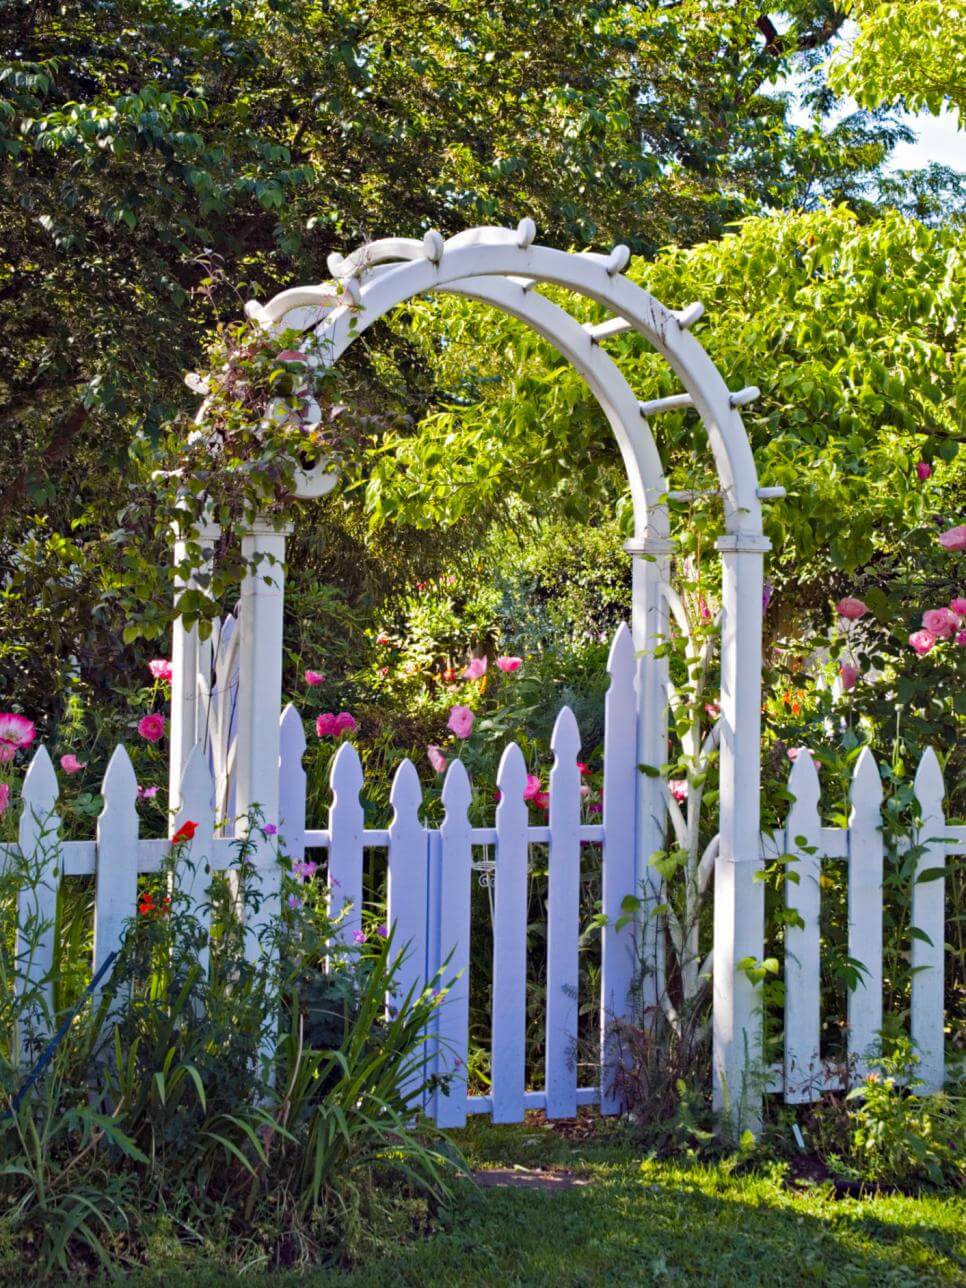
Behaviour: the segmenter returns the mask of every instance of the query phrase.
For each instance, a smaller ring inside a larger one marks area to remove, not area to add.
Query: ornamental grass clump
[[[24,982],[25,966],[49,926],[16,913],[29,902],[43,865],[36,857],[9,863],[0,876],[0,1100],[0,1275],[15,1268],[21,1280],[56,1274],[122,1273],[145,1264],[165,1231],[176,1231],[175,1247],[235,1268],[296,1266],[338,1257],[365,1230],[369,1212],[395,1202],[435,1205],[446,1198],[455,1156],[417,1114],[424,1093],[436,1087],[426,1043],[441,981],[423,993],[400,996],[396,981],[403,954],[388,934],[345,949],[314,882],[286,876],[282,915],[261,937],[254,961],[247,957],[237,901],[250,913],[258,910],[262,894],[244,842],[238,842],[237,882],[214,876],[204,908],[191,907],[178,882],[186,867],[203,862],[186,833],[175,845],[166,871],[141,880],[137,912],[128,923],[114,968],[89,999],[77,989],[56,1010],[49,997],[64,998],[58,977]],[[64,1033],[32,1084],[28,1077],[61,1025]],[[58,959],[55,977],[69,965]]]

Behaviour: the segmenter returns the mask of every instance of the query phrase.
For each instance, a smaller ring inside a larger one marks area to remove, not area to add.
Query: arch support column
[[[740,963],[760,962],[764,952],[764,887],[757,877],[762,865],[760,847],[760,799],[761,674],[763,563],[771,542],[759,533],[737,533],[720,537],[716,544],[722,561],[720,805],[720,838],[714,878],[713,1006],[713,1104],[724,1132],[757,1131],[760,1121],[763,1075],[761,990]]]
[[[668,604],[662,588],[669,583],[674,543],[666,537],[648,536],[627,541],[624,548],[632,557],[632,632],[637,659],[637,751],[639,763],[657,767],[667,761],[668,699],[668,657],[654,655],[659,646],[666,642],[668,631]],[[664,984],[664,943],[655,909],[663,902],[662,878],[650,864],[651,855],[664,848],[667,817],[664,780],[640,771],[637,782],[636,817],[636,892],[644,901],[640,930],[640,946],[642,970],[641,1001],[644,1028],[654,1026]]]
[[[204,739],[207,731],[207,713],[199,704],[198,674],[208,674],[211,662],[211,641],[200,641],[197,627],[186,628],[180,616],[173,623],[171,656],[172,678],[168,801],[169,814],[172,819],[179,808],[181,779],[189,756],[196,742]],[[213,549],[221,531],[217,524],[208,523],[193,531],[189,537],[176,536],[173,548],[173,560],[176,566],[186,560],[189,543],[197,542],[202,547],[202,560],[187,579],[177,578],[175,585],[176,604],[185,590],[198,589],[212,569]]]

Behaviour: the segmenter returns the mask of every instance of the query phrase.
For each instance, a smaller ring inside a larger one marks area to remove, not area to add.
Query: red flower
[[[171,843],[176,844],[194,839],[199,823],[189,820],[182,824],[177,830],[171,838]]]

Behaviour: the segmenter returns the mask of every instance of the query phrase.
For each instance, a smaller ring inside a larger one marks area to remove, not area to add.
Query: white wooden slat
[[[614,638],[608,662],[610,684],[605,701],[604,780],[604,834],[602,876],[602,910],[607,919],[602,934],[601,1023],[601,1113],[618,1113],[622,1103],[615,1084],[621,1053],[620,1036],[613,1026],[632,1015],[632,993],[636,963],[633,917],[619,931],[615,925],[624,914],[621,905],[625,897],[635,895],[635,852],[637,768],[637,745],[636,660],[633,638],[626,624],[621,624]]]
[[[527,770],[523,754],[516,743],[510,743],[502,754],[496,779],[500,797],[496,812],[493,989],[491,1058],[493,1121],[499,1124],[524,1120],[528,881],[528,808],[523,796]]]
[[[469,1008],[470,930],[472,850],[468,812],[472,797],[470,782],[462,761],[452,760],[441,791],[445,814],[439,829],[441,856],[439,875],[439,959],[443,969],[442,983],[448,986],[439,1004],[437,1018],[438,1072],[450,1078],[449,1093],[439,1092],[436,1103],[436,1122],[439,1127],[463,1127],[466,1121]]]
[[[119,744],[113,752],[104,777],[102,788],[104,806],[97,822],[93,963],[95,972],[99,970],[109,954],[121,948],[126,923],[136,916],[139,842],[136,775],[125,747]],[[110,984],[109,973],[100,984],[101,992]]]
[[[306,744],[304,729],[300,715],[292,704],[288,704],[283,711],[280,722],[279,815],[280,838],[285,852],[293,863],[303,860],[305,855],[306,779],[303,760]]]
[[[848,884],[849,956],[864,967],[857,985],[848,995],[848,1044],[850,1068],[857,1080],[865,1078],[869,1061],[879,1053],[882,1024],[883,969],[882,964],[882,912],[883,844],[881,829],[882,785],[875,759],[867,746],[862,751],[855,765],[850,798]]]
[[[214,827],[214,784],[207,756],[200,741],[192,749],[185,766],[180,788],[180,805],[173,823],[172,836],[188,821],[197,824],[194,836],[189,842],[178,844],[173,877],[176,888],[186,901],[186,911],[199,922],[206,933],[203,947],[199,948],[198,960],[204,978],[208,975],[209,959],[208,933],[211,919],[210,897],[212,844]]]
[[[805,924],[801,927],[787,925],[785,935],[785,958],[784,1089],[786,1103],[801,1103],[817,1099],[821,1082],[820,1039],[820,924],[821,826],[819,813],[820,783],[814,760],[806,749],[801,749],[790,772],[788,790],[795,799],[789,811],[784,838],[785,852],[796,857],[796,862],[788,864],[785,885],[786,908],[797,912]]]
[[[912,984],[911,1007],[911,1036],[920,1058],[918,1073],[924,1085],[919,1090],[926,1094],[940,1090],[944,1081],[944,952],[945,930],[945,877],[921,881],[922,876],[933,870],[945,868],[945,828],[943,804],[945,791],[942,772],[935,751],[928,747],[921,758],[914,782],[914,792],[919,803],[921,819],[917,840],[924,849],[918,860],[912,894],[911,922],[930,942],[914,937],[911,944]]]
[[[547,1014],[545,1084],[548,1118],[572,1117],[576,1114],[578,986],[579,891],[580,871],[580,774],[576,764],[581,739],[572,710],[565,706],[558,715],[551,741],[555,761],[549,778],[550,812],[549,883],[547,910]]]
[[[342,917],[338,933],[344,942],[351,944],[355,933],[361,930],[362,910],[363,844],[364,812],[359,798],[363,783],[362,767],[356,748],[349,742],[343,742],[334,758],[330,774],[333,801],[330,809],[328,863],[329,910],[332,917]]]
[[[61,863],[59,848],[59,820],[55,812],[59,793],[55,771],[45,747],[41,746],[35,754],[25,776],[21,792],[23,806],[19,824],[19,836],[23,881],[18,897],[17,928],[15,947],[18,994],[27,999],[18,1040],[21,1058],[38,1055],[34,1047],[49,1035],[53,1014],[53,975],[56,946],[56,915]]]
[[[393,943],[394,954],[404,954],[397,977],[395,992],[397,998],[404,998],[412,988],[417,995],[426,985],[429,972],[426,958],[427,904],[427,873],[426,832],[419,818],[423,795],[418,774],[412,762],[406,757],[398,767],[390,790],[390,800],[394,813],[389,829],[388,880],[388,924],[394,936]]]

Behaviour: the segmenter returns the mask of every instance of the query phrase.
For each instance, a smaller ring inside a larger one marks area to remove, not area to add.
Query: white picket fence
[[[399,988],[424,987],[441,968],[454,983],[435,1012],[437,1028],[427,1046],[429,1070],[449,1077],[449,1094],[435,1093],[423,1107],[441,1126],[460,1126],[469,1114],[490,1112],[495,1122],[520,1121],[527,1109],[544,1109],[550,1118],[572,1117],[580,1105],[597,1104],[605,1114],[621,1108],[611,1086],[618,1052],[610,1036],[614,1018],[635,1017],[631,995],[638,964],[633,924],[617,928],[622,902],[635,889],[636,673],[637,664],[630,632],[621,626],[611,648],[605,711],[603,818],[599,824],[582,819],[580,735],[570,708],[561,710],[553,734],[547,824],[531,825],[524,793],[527,769],[518,745],[507,745],[498,768],[499,799],[492,828],[470,824],[471,785],[462,762],[451,761],[442,787],[443,821],[435,828],[420,821],[423,796],[416,768],[407,759],[398,768],[391,788],[392,822],[382,830],[364,826],[362,765],[351,742],[341,745],[330,769],[333,800],[325,829],[306,824],[305,736],[301,717],[290,705],[281,716],[280,831],[293,862],[323,849],[331,910],[344,915],[340,932],[349,943],[362,923],[363,865],[367,849],[387,851],[388,915],[397,946],[409,948]],[[785,1063],[772,1071],[771,1089],[792,1103],[811,1099],[842,1082],[842,1070],[827,1069],[820,1056],[821,862],[848,861],[849,955],[864,964],[863,980],[848,998],[849,1077],[862,1075],[882,1024],[882,885],[881,784],[869,751],[857,760],[848,829],[821,826],[818,776],[810,755],[802,751],[791,771],[789,787],[795,798],[784,834],[762,836],[762,854],[793,853],[799,881],[786,881],[786,898],[805,924],[786,930]],[[161,872],[170,842],[140,838],[135,775],[125,749],[115,749],[103,782],[104,805],[94,841],[57,841],[58,782],[46,749],[37,751],[25,779],[19,841],[21,852],[39,856],[43,883],[21,893],[20,924],[33,915],[51,926],[21,969],[37,984],[48,977],[54,960],[53,922],[59,883],[77,877],[95,875],[93,969],[118,947],[123,926],[136,912],[138,875]],[[927,1089],[942,1085],[944,881],[940,876],[914,885],[912,919],[923,935],[912,939],[912,1036],[919,1049]],[[225,800],[225,779],[215,782],[210,756],[197,745],[185,766],[175,827],[191,818],[198,830],[177,877],[199,918],[207,917],[205,862],[211,870],[231,870],[238,845],[216,831],[215,797]],[[493,889],[491,1034],[492,1084],[488,1095],[467,1094],[471,889],[480,874],[473,861],[485,846]],[[598,1058],[590,1085],[578,1085],[579,920],[582,846],[601,846],[602,957]],[[548,853],[545,1064],[542,1089],[527,1086],[527,928],[531,846]],[[966,852],[966,828],[944,825],[943,782],[935,754],[925,752],[914,784],[923,820],[919,874],[943,868],[947,854]]]

